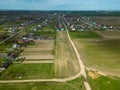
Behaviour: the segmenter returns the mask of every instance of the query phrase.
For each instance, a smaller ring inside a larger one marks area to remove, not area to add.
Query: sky
[[[0,10],[120,10],[120,0],[0,0]]]

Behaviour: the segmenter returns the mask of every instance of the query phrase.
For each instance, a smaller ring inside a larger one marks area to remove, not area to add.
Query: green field
[[[120,74],[120,63],[119,65],[120,61],[120,40],[118,39],[111,39],[97,38],[93,38],[93,35],[92,37],[91,33],[93,33],[94,36],[94,34],[95,33],[91,32],[90,31],[90,35],[83,39],[84,38],[76,37],[72,34],[71,35],[72,31],[70,34],[72,38],[80,53],[81,57],[82,58],[84,63],[86,67],[93,69],[95,69],[99,71],[99,70],[105,73],[106,74],[112,75],[114,76],[118,76],[119,78]],[[79,32],[80,35],[82,33],[80,32]],[[74,34],[76,33],[74,32],[73,32]],[[77,33],[78,35],[78,32],[76,32]],[[98,36],[99,38],[99,35]]]
[[[5,31],[4,27],[0,26],[0,34],[5,32]]]
[[[3,74],[0,75],[0,79],[3,80],[7,80],[22,79],[45,79],[43,78],[47,79],[55,77],[54,76],[54,69],[53,64],[12,64],[8,69],[1,73]]]
[[[55,37],[56,36],[56,32],[54,31],[36,31],[35,34],[38,35],[50,37]]]
[[[101,76],[96,79],[92,79],[92,78],[88,76],[88,79],[92,88],[92,90],[119,90],[120,88],[120,79],[117,79],[120,75],[120,57],[120,39],[109,39],[101,38],[103,37],[96,34],[97,33],[91,32],[86,31],[84,32],[70,32],[70,37],[71,35],[72,39],[77,47],[80,53],[82,59],[84,63],[87,68],[92,69],[94,70],[103,72],[105,74],[110,75],[110,79],[108,75],[108,77]],[[115,78],[117,78],[116,79],[112,79],[111,76]],[[112,36],[112,33],[111,34]]]
[[[48,24],[42,28],[42,30],[47,31],[54,31],[54,22],[53,24],[52,22]]]
[[[100,76],[100,77],[96,79],[91,79],[89,76],[88,79],[91,86],[92,90],[119,90],[120,88],[120,78],[119,80],[106,77],[102,76]]]
[[[7,48],[11,48],[12,47],[12,43],[2,43],[4,44],[0,44],[0,52],[5,52]]]
[[[85,90],[82,80],[82,78],[78,78],[78,79],[72,81],[60,83],[56,82],[38,82],[34,83],[30,82],[31,83],[14,83],[4,84],[0,84],[0,90],[3,90],[1,89],[6,90]]]
[[[77,31],[71,31],[73,32],[69,32],[71,37],[74,38],[80,38],[84,39],[85,38],[100,38],[102,37],[93,32],[89,31],[85,31],[81,32]]]

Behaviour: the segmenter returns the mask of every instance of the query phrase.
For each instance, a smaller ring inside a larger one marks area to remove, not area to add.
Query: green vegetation
[[[49,23],[47,26],[43,27],[43,29],[41,30],[48,31],[54,31],[54,23]]]
[[[90,39],[88,40],[78,40],[77,43],[78,43],[77,45],[81,53],[83,59],[86,66],[89,67],[97,69],[103,71],[111,73],[111,74],[119,76],[120,75],[119,71],[120,63],[119,65],[120,59],[120,54],[119,56],[120,52],[120,40],[106,40],[94,39]]]
[[[27,27],[28,32],[30,29],[38,27],[39,24],[41,24],[37,22]]]
[[[74,37],[72,36],[72,32],[70,33],[72,37],[72,38],[74,41],[80,53],[81,57],[82,58],[84,63],[86,67],[91,68],[102,71],[108,74],[116,76],[118,76],[119,78],[120,74],[120,69],[119,71],[120,63],[119,65],[120,59],[120,40],[118,39],[113,40],[109,39],[97,38],[91,38],[83,39],[79,37]]]
[[[2,43],[4,44],[0,44],[0,52],[5,52],[7,48],[11,48],[12,44],[13,43]]]
[[[11,80],[16,79],[38,79],[49,78],[53,78],[54,76],[54,71],[53,64],[12,64],[6,71],[5,69],[5,73],[4,71],[0,76],[0,79],[3,80],[10,80],[13,79]]]
[[[96,79],[91,79],[89,76],[89,81],[92,88],[92,90],[119,90],[120,88],[120,80],[116,80],[114,79],[102,76],[100,76],[100,77]]]
[[[13,83],[9,84],[11,83],[7,84],[0,84],[0,90],[4,89],[2,90],[9,90],[7,89],[12,90],[85,90],[83,83],[81,78],[78,78],[78,79],[71,81],[62,83],[54,82],[41,82],[31,83],[33,82],[27,83]]]
[[[78,11],[80,12],[76,11],[72,11],[71,13],[74,13],[75,16],[81,16],[79,15],[84,16],[120,16],[120,12],[118,11],[110,11],[112,12],[105,11],[107,12],[103,11],[97,11],[99,12],[93,11]]]
[[[6,22],[2,25],[8,25],[10,26],[14,25],[18,25],[22,23],[22,21],[8,21],[10,22]]]
[[[5,32],[4,28],[0,26],[0,34]]]
[[[82,59],[86,67],[95,69],[99,71],[99,70],[104,72],[105,73],[115,76],[119,77],[120,75],[120,69],[119,71],[120,63],[119,65],[120,59],[120,46],[119,48],[120,44],[120,40],[118,39],[110,39],[98,38],[99,36],[97,38],[97,36],[93,38],[94,34],[92,31],[92,33],[90,32],[83,32],[82,35],[84,36],[80,36],[81,33],[79,32],[75,34],[75,32],[70,32],[70,34],[80,53]],[[120,88],[120,79],[114,79],[107,77],[101,76],[95,79],[90,78],[92,77],[88,77],[88,79],[92,88],[92,90],[119,90]],[[111,34],[112,36],[112,33]]]
[[[3,60],[4,59],[0,58],[0,66],[1,64]]]
[[[73,32],[69,32],[71,37],[74,38],[100,38],[102,37],[93,32],[89,31],[84,31],[78,32],[80,31],[73,31],[75,32],[71,31]]]
[[[56,35],[55,31],[36,31],[35,34],[38,35],[50,37],[55,37]]]

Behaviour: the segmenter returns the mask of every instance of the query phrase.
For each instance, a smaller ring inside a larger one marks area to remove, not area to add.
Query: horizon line
[[[120,11],[120,10],[26,10],[20,9],[22,10],[18,9],[0,9],[0,11]]]

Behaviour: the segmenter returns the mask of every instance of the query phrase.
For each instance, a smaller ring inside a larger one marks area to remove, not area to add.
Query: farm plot
[[[120,27],[120,17],[109,17],[111,16],[105,17],[103,16],[99,17],[98,16],[94,17],[94,18],[97,23],[113,26],[118,27]]]
[[[96,31],[94,32],[106,39],[120,39],[120,31]]]
[[[91,86],[92,90],[119,90],[120,88],[120,80],[118,77],[117,79],[111,78],[104,76],[101,75],[96,72],[90,71],[86,72],[88,73],[88,79]]]
[[[85,39],[79,38],[75,38],[71,33],[71,36],[73,40],[79,51],[84,63],[87,68],[97,71],[100,71],[104,73],[105,74],[119,77],[120,75],[120,63],[119,65],[120,59],[120,40],[118,39],[112,39],[96,38],[91,38],[89,37],[91,36],[87,36],[90,38],[84,38]],[[81,32],[78,33],[81,34]],[[111,35],[112,37],[112,32]]]
[[[13,64],[6,70],[2,73],[1,72],[0,79],[1,80],[15,80],[30,79],[49,79],[54,77],[54,68],[52,63],[43,63],[41,64]]]
[[[80,68],[78,62],[76,58],[76,54],[75,56],[74,51],[71,45],[67,36],[67,35],[66,31],[59,31],[61,32],[57,32],[56,48],[56,52],[55,63],[55,77],[59,78],[63,78],[73,76],[77,74],[80,70]]]
[[[26,61],[32,61],[47,60],[53,60],[54,58],[53,51],[54,53],[54,41],[52,40],[36,40],[35,43],[35,45],[27,46],[29,47],[24,48],[24,52],[21,53],[21,56],[26,58],[25,62]]]

